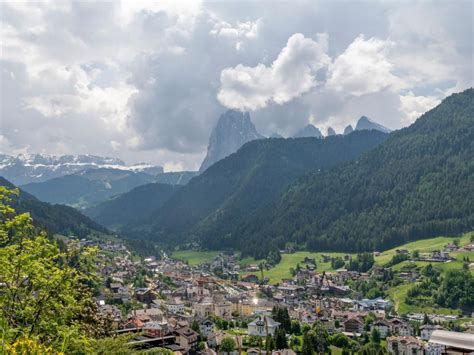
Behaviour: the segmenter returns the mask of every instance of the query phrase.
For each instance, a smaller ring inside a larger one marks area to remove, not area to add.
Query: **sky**
[[[310,122],[325,132],[331,126],[339,133],[363,115],[393,130],[407,126],[450,94],[473,86],[473,5],[472,1],[239,1],[172,1],[90,1],[0,2],[0,153],[16,155],[21,153],[66,154],[93,154],[120,158],[129,163],[146,162],[164,166],[166,171],[197,170],[204,156],[211,131],[221,114],[230,108],[249,112],[260,134],[290,136]]]

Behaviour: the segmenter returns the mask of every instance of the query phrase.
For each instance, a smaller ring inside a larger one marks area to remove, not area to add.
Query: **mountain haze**
[[[82,171],[75,174],[51,179],[44,182],[32,183],[24,185],[21,188],[44,202],[65,204],[80,208],[88,207],[106,200],[115,195],[127,192],[136,187],[144,184],[153,182],[156,178],[143,172],[138,172],[106,168],[98,168]]]
[[[322,133],[321,132],[318,128],[311,124],[308,124],[300,130],[294,135],[294,138],[313,137],[319,138],[322,137]]]
[[[145,173],[151,176],[153,176],[163,172],[163,168],[158,166],[153,166],[145,163],[128,166],[120,159],[90,155],[66,155],[58,156],[39,154],[29,154],[14,156],[0,154],[0,175],[18,185],[22,185],[34,182],[42,182],[54,178],[77,173],[81,171],[99,168],[103,168]]]

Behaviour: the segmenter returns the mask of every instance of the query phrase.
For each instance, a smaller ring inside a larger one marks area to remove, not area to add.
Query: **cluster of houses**
[[[192,267],[180,261],[171,259],[164,254],[160,260],[151,257],[140,260],[135,260],[124,246],[108,242],[105,247],[107,257],[97,263],[98,269],[104,280],[104,287],[97,299],[100,311],[112,320],[117,333],[135,333],[129,344],[142,348],[164,347],[176,353],[218,353],[223,339],[231,336],[237,344],[235,354],[245,350],[248,354],[261,353],[260,349],[253,348],[245,344],[244,337],[264,337],[274,334],[281,324],[272,317],[272,309],[277,306],[287,308],[291,319],[312,325],[316,320],[322,321],[329,333],[341,332],[350,337],[360,337],[365,331],[377,330],[381,338],[387,340],[387,352],[395,354],[427,354],[440,355],[446,352],[447,345],[430,342],[433,332],[442,330],[439,326],[425,325],[420,327],[421,333],[417,337],[411,321],[391,316],[392,303],[384,298],[366,299],[359,296],[347,286],[349,281],[369,280],[384,273],[383,268],[373,268],[370,274],[344,270],[325,274],[325,278],[312,267],[304,267],[297,271],[292,279],[284,280],[277,286],[258,283],[258,276],[237,278],[240,270],[235,255],[223,254],[198,267]],[[149,275],[146,284],[138,287],[134,284],[135,274],[144,272]],[[290,349],[281,349],[272,355],[292,355],[296,353]],[[366,319],[369,314],[376,316],[368,330],[366,326]],[[226,329],[229,324],[238,327],[238,336]],[[305,260],[305,264],[312,266],[312,260]],[[214,273],[217,268],[219,276]]]

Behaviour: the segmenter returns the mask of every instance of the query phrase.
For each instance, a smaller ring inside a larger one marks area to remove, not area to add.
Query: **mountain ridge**
[[[368,251],[385,249],[413,240],[444,234],[458,234],[474,228],[474,116],[474,92],[472,88],[460,93],[451,95],[438,106],[424,114],[410,126],[390,134],[390,138],[372,151],[362,155],[357,161],[347,163],[326,171],[310,174],[291,185],[274,205],[256,215],[231,237],[240,240],[239,248],[245,255],[262,256],[272,248],[280,248],[289,242],[305,245],[307,249],[325,251]],[[258,255],[255,250],[267,249]]]
[[[153,176],[163,172],[163,168],[143,163],[134,165],[126,165],[122,160],[115,158],[95,156],[96,155],[66,155],[58,156],[42,154],[22,154],[15,156],[0,154],[0,175],[18,185],[23,185],[34,182],[43,182],[50,179],[73,174],[85,170],[97,168],[104,168],[128,171],[141,172]]]
[[[265,139],[248,142],[235,153],[214,164],[201,174],[195,177],[152,214],[134,224],[125,226],[122,230],[126,235],[138,238],[145,236],[152,238],[172,240],[177,241],[184,238],[184,234],[188,234],[187,238],[193,238],[192,234],[208,233],[213,235],[221,232],[228,227],[234,228],[234,222],[225,222],[243,218],[257,208],[270,201],[290,182],[312,169],[321,168],[357,157],[361,152],[371,149],[386,139],[387,135],[376,131],[362,131],[350,136],[335,136],[322,139],[316,138]]]
[[[107,229],[85,216],[75,209],[71,207],[58,204],[54,205],[39,200],[35,197],[19,188],[20,193],[18,197],[13,197],[12,202],[12,206],[20,213],[29,212],[35,225],[39,226],[54,234],[72,235],[81,237],[85,237],[91,233],[109,233]],[[16,188],[16,186],[0,175],[0,185],[5,186],[10,189]]]

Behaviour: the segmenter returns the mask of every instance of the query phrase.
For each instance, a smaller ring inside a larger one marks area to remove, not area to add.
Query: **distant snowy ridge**
[[[140,172],[155,176],[163,172],[163,168],[159,166],[154,166],[149,164],[143,163],[132,165],[127,165],[121,160],[116,158],[95,156],[96,155],[65,155],[59,156],[40,154],[21,154],[15,157],[10,155],[0,154],[0,176],[3,176],[18,185],[21,185],[33,182],[40,182],[48,180],[52,178],[73,174],[84,170],[101,168],[121,170],[135,172]]]

